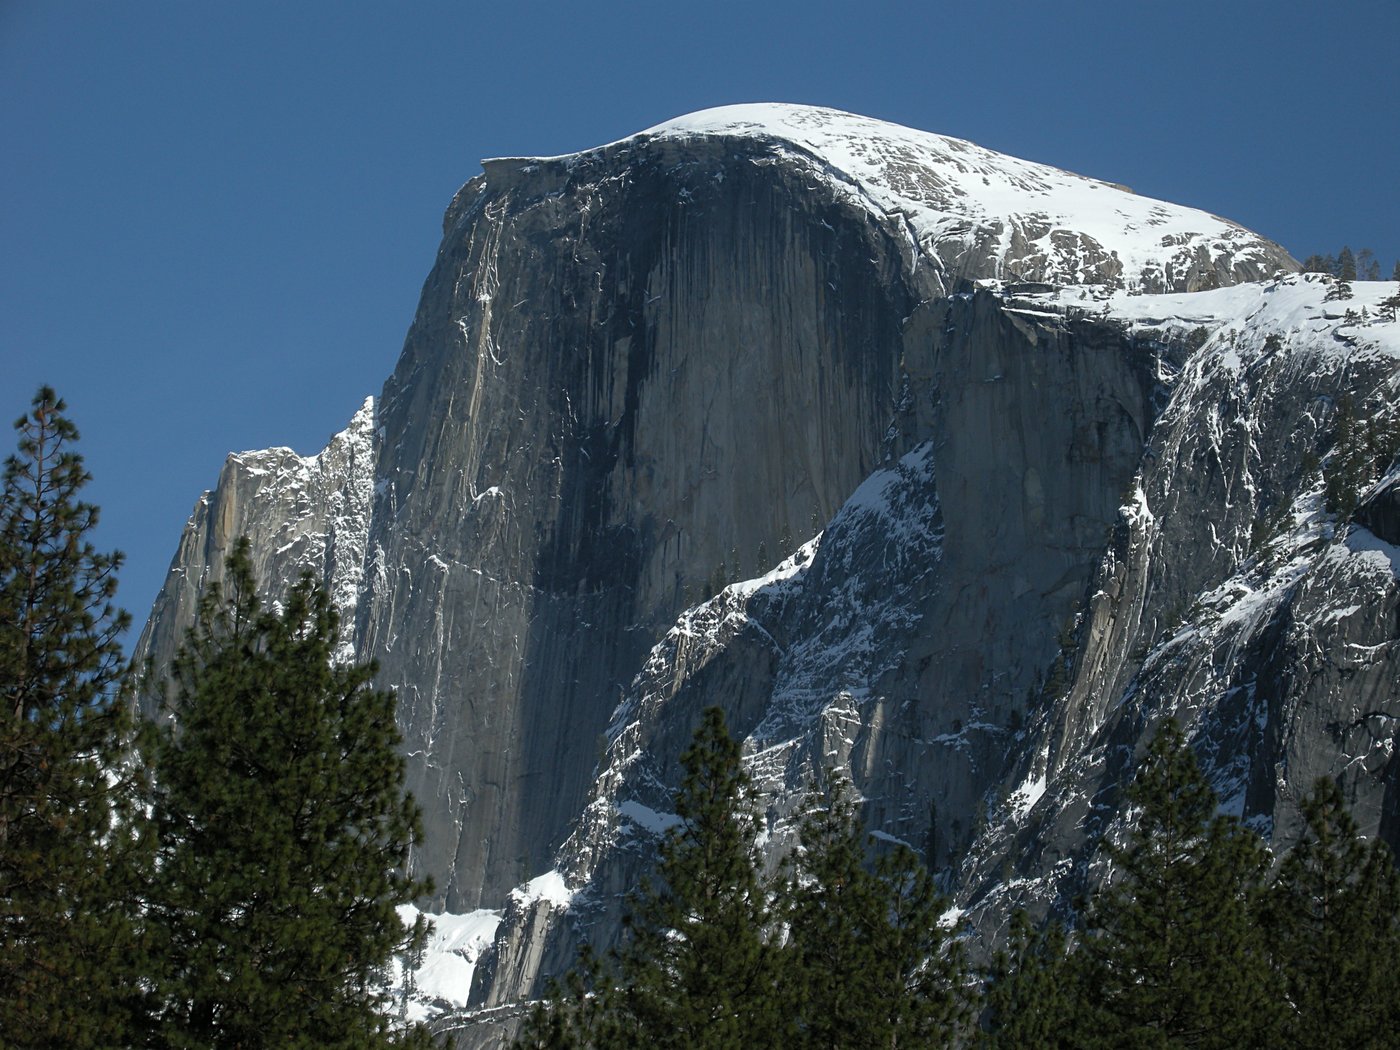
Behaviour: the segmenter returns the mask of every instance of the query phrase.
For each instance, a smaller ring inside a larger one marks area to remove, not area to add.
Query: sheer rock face
[[[194,513],[140,649],[166,661],[234,536],[251,535],[257,568],[274,593],[305,568],[323,575],[346,613],[348,654],[380,661],[381,683],[398,689],[413,791],[426,810],[426,840],[416,859],[449,910],[509,905],[494,948],[477,968],[477,1000],[497,1006],[530,994],[584,936],[605,945],[617,933],[618,895],[634,884],[665,826],[680,755],[704,706],[723,704],[764,794],[774,859],[791,839],[791,813],[814,771],[833,761],[851,770],[871,829],[921,848],[973,922],[992,935],[1014,903],[1054,908],[1101,874],[1089,863],[1097,836],[1121,828],[1118,789],[1157,719],[1172,712],[1186,722],[1231,808],[1286,838],[1313,775],[1341,774],[1365,827],[1396,835],[1396,476],[1363,479],[1355,522],[1338,521],[1320,505],[1337,399],[1350,392],[1363,419],[1393,412],[1400,326],[1350,321],[1317,275],[1298,276],[1283,250],[1225,221],[924,133],[805,107],[732,107],[675,121],[611,146],[565,158],[488,161],[447,210],[444,239],[398,365],[382,394],[315,460],[278,450],[234,456]],[[511,888],[552,869],[574,897],[509,896]],[[1395,285],[1353,286],[1377,302]]]
[[[916,302],[901,275],[900,242],[881,224],[756,141],[722,139],[614,149],[562,162],[487,162],[487,174],[464,187],[448,214],[446,235],[396,371],[387,383],[378,411],[379,449],[363,576],[353,613],[356,653],[381,661],[381,683],[397,688],[414,792],[426,810],[426,846],[417,860],[437,878],[441,904],[459,910],[499,901],[517,881],[549,864],[588,788],[609,714],[651,646],[681,609],[815,532],[875,465],[897,387],[901,324]],[[233,470],[204,504],[237,507],[224,526],[198,510],[142,649],[164,660],[193,602],[194,589],[234,535],[247,531],[261,551],[299,495],[253,489]],[[259,566],[270,579],[286,571],[269,556]]]
[[[880,229],[855,221],[840,202],[804,191],[796,173],[764,156],[709,155],[703,146],[628,159],[580,159],[565,171],[512,172],[495,187],[497,165],[463,192],[398,368],[386,387],[381,414],[385,435],[364,597],[355,622],[362,652],[380,659],[383,681],[397,688],[413,769],[410,787],[429,811],[424,866],[437,873],[449,908],[494,902],[525,876],[548,868],[592,780],[607,717],[655,640],[680,610],[820,526],[876,463],[897,377],[901,322],[914,305],[898,274],[896,246]]]

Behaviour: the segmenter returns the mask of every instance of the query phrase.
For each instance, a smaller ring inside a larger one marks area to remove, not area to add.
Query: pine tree
[[[985,983],[983,1025],[975,1045],[988,1050],[1070,1050],[1077,1045],[1074,1036],[1074,1016],[1081,997],[1088,994],[1078,983],[1077,959],[1069,955],[1064,927],[1056,921],[1049,921],[1038,931],[1022,909],[1012,916],[1008,947],[997,953]]]
[[[948,905],[911,849],[901,845],[870,863],[870,839],[861,831],[847,783],[838,774],[827,772],[824,791],[814,791],[800,827],[801,849],[789,860],[783,914],[790,936],[784,955],[784,987],[792,1000],[791,1015],[797,1019],[798,1033],[788,1046],[838,1048],[946,1045],[961,1026],[967,1014],[963,993],[967,975],[960,946],[951,942],[939,921]]]
[[[638,1046],[693,1049],[784,1046],[791,1026],[783,1015],[778,985],[777,952],[770,939],[772,921],[755,851],[759,820],[738,742],[729,735],[721,708],[710,707],[681,761],[685,774],[674,803],[680,822],[669,831],[660,848],[656,882],[648,881],[633,895],[625,922],[625,942],[601,965],[586,950],[568,984],[535,1012],[514,1045],[518,1047],[593,1047]]]
[[[1344,246],[1337,259],[1337,265],[1336,276],[1343,282],[1357,281],[1357,270],[1355,257],[1349,246]]]
[[[1370,248],[1361,248],[1356,255],[1355,264],[1357,279],[1364,281],[1376,281],[1380,279],[1380,265],[1373,252]]]
[[[1104,851],[1117,868],[1117,880],[1096,894],[1086,917],[1081,947],[1085,986],[1092,994],[1077,1017],[1077,1040],[1084,1046],[1171,1046],[1232,1048],[1274,1045],[1273,984],[1251,911],[1267,860],[1263,844],[1232,817],[1214,816],[1218,802],[1176,723],[1168,719],[1154,739],[1127,794],[1131,804],[1140,810],[1138,824],[1126,845],[1105,844]]]
[[[643,887],[626,922],[632,938],[618,952],[622,1008],[634,1031],[644,1033],[651,1047],[695,1048],[779,1045],[784,1022],[778,1005],[774,948],[769,939],[771,922],[755,846],[760,824],[749,779],[742,765],[740,744],[730,736],[720,707],[706,709],[700,727],[681,761],[685,773],[674,803],[680,823],[669,832],[660,850],[659,885]]]
[[[1400,1016],[1400,882],[1388,849],[1379,841],[1368,847],[1346,809],[1336,782],[1321,778],[1302,807],[1308,829],[1283,862],[1262,907],[1263,925],[1283,993],[1282,1007],[1285,1018],[1282,1044],[1322,1049],[1391,1046]]]
[[[154,946],[161,960],[157,983],[164,1045],[193,1048],[287,1045],[350,1048],[390,1046],[381,976],[408,936],[394,908],[429,889],[404,872],[410,847],[420,833],[418,807],[403,792],[393,694],[371,688],[374,666],[334,664],[338,617],[325,591],[306,576],[293,588],[280,614],[264,607],[257,594],[245,539],[227,562],[225,584],[211,588],[173,669],[168,723],[155,748],[157,779],[154,814],[160,841],[160,865],[150,904]]]
[[[135,927],[141,839],[134,829],[132,772],[125,760],[131,725],[118,691],[125,667],[118,639],[129,619],[113,605],[120,554],[99,554],[86,538],[97,523],[98,510],[77,498],[89,476],[73,446],[79,438],[62,401],[46,386],[34,397],[30,413],[18,421],[19,452],[7,460],[0,503],[0,861],[0,1042],[7,1046],[107,1047],[130,1041],[139,958]]]
[[[1380,460],[1380,470],[1387,466],[1394,449],[1385,443],[1390,439],[1377,428],[1374,437],[1369,437],[1359,421],[1355,403],[1349,394],[1343,394],[1338,400],[1333,426],[1333,447],[1327,459],[1324,474],[1324,500],[1326,508],[1343,519],[1349,518],[1356,508]]]
[[[1400,291],[1381,301],[1378,310],[1378,318],[1383,321],[1395,322],[1397,318],[1397,311],[1400,311]]]
[[[785,520],[780,535],[778,548],[780,561],[788,558],[795,552],[796,546],[790,526]],[[1400,270],[1400,263],[1397,263],[1397,270]]]
[[[1391,277],[1392,281],[1400,282],[1400,260],[1397,260],[1393,269]]]
[[[872,934],[868,927],[870,914],[877,909],[875,887],[866,869],[866,851],[845,781],[828,770],[824,791],[814,788],[799,828],[800,849],[788,858],[783,915],[790,935],[784,954],[784,986],[798,1020],[799,1034],[793,1045],[805,1047],[837,1047],[851,1032],[861,1032],[880,1009],[862,980],[874,970]]]

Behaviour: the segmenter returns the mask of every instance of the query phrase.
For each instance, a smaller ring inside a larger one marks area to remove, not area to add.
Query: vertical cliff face
[[[397,688],[413,766],[411,787],[429,812],[424,864],[436,873],[451,908],[499,899],[523,877],[548,867],[591,780],[606,719],[652,643],[681,609],[814,532],[875,464],[896,388],[901,322],[912,308],[891,238],[828,194],[804,191],[799,175],[758,150],[703,142],[640,149],[621,166],[613,153],[563,162],[495,162],[461,194],[398,368],[386,387],[381,415],[385,435],[365,592],[356,621],[361,651],[380,659],[385,682]]]
[[[482,970],[481,1002],[494,1006],[531,992],[518,960],[532,953],[540,958],[529,979],[567,965],[579,936],[606,943],[619,920],[619,898],[647,867],[656,832],[665,827],[680,756],[703,707],[722,702],[746,744],[752,771],[766,797],[774,856],[791,843],[790,815],[815,776],[829,763],[849,771],[866,803],[864,818],[879,833],[911,844],[955,882],[955,867],[985,832],[987,804],[1017,773],[1034,704],[1080,608],[1166,396],[1159,348],[1116,323],[1075,311],[1054,311],[985,291],[921,305],[904,328],[902,398],[886,436],[883,462],[850,496],[822,533],[781,566],[685,612],[650,655],[614,717],[591,801],[556,863],[567,884],[580,889],[565,913],[549,899],[518,911]],[[540,941],[540,913],[554,915],[553,940]]]
[[[912,843],[941,867],[969,849],[981,800],[1014,770],[1016,724],[1044,668],[1058,652],[1057,629],[1074,615],[1117,514],[1117,495],[1132,481],[1161,386],[1152,349],[1133,341],[1120,326],[1083,318],[1023,316],[998,295],[982,292],[920,307],[904,332],[902,399],[887,434],[882,464],[856,488],[822,533],[770,574],[739,584],[685,613],[652,652],[614,717],[592,800],[557,862],[567,883],[587,889],[572,904],[562,947],[544,955],[542,969],[567,963],[576,926],[603,940],[617,921],[618,896],[646,869],[653,834],[665,825],[680,755],[703,708],[719,701],[748,743],[753,773],[768,797],[774,849],[789,841],[787,817],[816,774],[829,763],[849,770],[867,803],[866,820],[883,834]],[[508,934],[487,966],[482,999],[492,1005],[520,996],[518,954],[540,951],[537,937],[511,940]],[[544,900],[514,925],[534,922],[558,903]],[[1046,403],[1062,403],[1074,409],[1047,415]]]
[[[259,571],[274,590],[307,568],[330,582],[347,618],[346,654],[380,661],[381,683],[398,689],[413,792],[425,808],[427,836],[415,863],[436,879],[440,907],[508,907],[478,980],[477,999],[498,1004],[527,995],[583,935],[605,942],[615,932],[616,895],[635,880],[666,817],[678,757],[704,705],[725,705],[767,795],[773,855],[789,838],[788,815],[814,769],[833,759],[850,768],[872,828],[922,849],[975,920],[992,931],[1015,899],[1049,905],[1087,880],[1094,838],[1120,821],[1115,788],[1156,718],[1171,710],[1188,722],[1232,806],[1286,835],[1303,777],[1344,768],[1370,820],[1394,829],[1392,727],[1396,482],[1363,493],[1354,523],[1327,514],[1313,460],[1327,464],[1343,392],[1382,417],[1394,401],[1396,324],[1378,320],[1379,290],[1363,325],[1275,246],[1226,221],[951,140],[818,109],[768,106],[712,110],[573,157],[489,161],[448,208],[441,247],[397,367],[381,395],[315,460],[280,450],[233,457],[193,517],[141,646],[164,661],[234,536],[250,534]],[[533,878],[562,891],[510,893]]]

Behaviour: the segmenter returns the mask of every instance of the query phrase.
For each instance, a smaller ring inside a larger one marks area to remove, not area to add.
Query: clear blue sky
[[[824,2],[586,3],[125,0],[0,0],[0,419],[17,418],[41,381],[68,398],[104,515],[97,542],[129,554],[121,597],[139,622],[145,617],[196,497],[213,483],[226,451],[283,444],[314,453],[392,370],[439,240],[441,211],[484,156],[563,153],[606,142],[688,111],[747,100],[824,104],[962,138],[1228,216],[1280,242],[1296,255],[1372,246],[1388,274],[1400,252],[1400,3],[1395,0],[1127,3]]]

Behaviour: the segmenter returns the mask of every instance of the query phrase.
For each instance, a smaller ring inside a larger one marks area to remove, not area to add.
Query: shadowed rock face
[[[616,898],[646,865],[699,710],[724,704],[767,798],[773,855],[790,840],[789,815],[813,771],[833,759],[852,771],[871,827],[921,848],[979,927],[993,934],[1012,903],[1051,907],[1086,885],[1094,837],[1121,824],[1116,791],[1157,717],[1172,711],[1192,726],[1217,783],[1237,810],[1286,837],[1312,774],[1345,770],[1367,826],[1396,830],[1393,771],[1394,477],[1360,502],[1354,526],[1327,517],[1303,454],[1329,455],[1332,403],[1345,391],[1375,414],[1393,402],[1400,337],[1381,324],[1350,328],[1311,276],[1199,292],[1297,269],[1282,250],[1231,224],[945,139],[804,107],[743,107],[685,120],[567,159],[488,161],[447,210],[444,239],[397,367],[380,397],[314,460],[280,450],[234,456],[193,517],[140,649],[164,661],[235,536],[252,535],[257,566],[274,593],[307,568],[333,585],[356,657],[380,661],[380,683],[397,688],[413,792],[425,808],[426,840],[414,862],[436,878],[440,907],[502,906],[512,887],[554,868],[576,894],[571,905],[516,894],[479,974],[478,1001],[509,1003],[566,962],[579,936],[606,943],[615,932]],[[1100,198],[1109,203],[1076,231],[1066,217]]]
[[[882,464],[857,488],[821,535],[768,578],[737,586],[685,614],[654,650],[616,713],[590,805],[555,861],[569,884],[588,888],[552,928],[539,920],[558,905],[513,906],[495,950],[482,966],[481,1002],[491,1007],[529,993],[535,978],[567,966],[579,935],[607,944],[620,919],[619,899],[651,862],[652,834],[669,808],[681,754],[705,705],[723,702],[733,731],[747,738],[752,772],[767,797],[774,852],[790,842],[789,814],[815,775],[828,763],[850,771],[866,801],[865,819],[882,833],[915,844],[938,867],[949,866],[972,846],[981,801],[1013,774],[1020,745],[1012,728],[1059,648],[1057,633],[1076,613],[1142,455],[1143,436],[1155,420],[1161,387],[1153,350],[1114,325],[1084,318],[1025,321],[997,295],[979,293],[920,307],[905,328],[902,381],[905,398],[888,432]],[[1047,403],[1072,407],[1048,414]]]
[[[631,159],[621,171],[611,155],[544,172],[489,172],[464,189],[397,371],[386,386],[381,415],[384,435],[366,589],[356,621],[361,653],[379,658],[384,682],[397,687],[413,770],[410,786],[429,812],[423,865],[437,873],[447,906],[460,909],[499,899],[518,881],[547,867],[589,787],[608,716],[653,642],[681,609],[814,532],[875,465],[897,385],[901,322],[912,308],[886,237],[763,156],[669,147]]]

